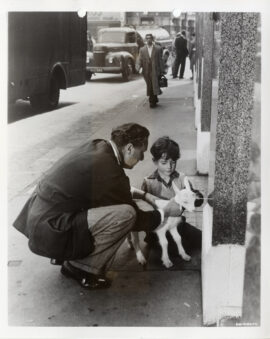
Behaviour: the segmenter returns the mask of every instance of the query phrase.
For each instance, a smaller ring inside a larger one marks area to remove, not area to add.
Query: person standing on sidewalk
[[[142,67],[142,71],[147,88],[147,96],[149,96],[149,103],[151,108],[155,107],[158,101],[158,96],[162,93],[159,86],[159,80],[160,76],[164,74],[164,68],[162,56],[162,48],[154,43],[154,39],[152,34],[146,34],[146,45],[140,49],[139,58],[137,67],[139,71]]]
[[[62,274],[77,281],[83,287],[87,289],[108,288],[112,282],[104,276],[113,261],[117,251],[130,231],[150,231],[155,229],[166,216],[180,216],[179,206],[172,200],[164,210],[141,211],[133,201],[129,180],[123,169],[131,169],[140,161],[144,160],[144,153],[147,149],[149,133],[148,129],[136,123],[127,123],[112,130],[111,140],[96,139],[87,141],[56,162],[40,181],[13,224],[15,228],[28,237],[30,250],[37,254],[57,260],[62,265],[61,270]],[[139,196],[134,197],[148,201],[156,197],[143,193]]]
[[[179,31],[174,37],[172,41],[172,45],[171,50],[172,50],[171,55],[172,53],[172,58],[173,62],[172,60],[171,71],[171,75],[173,76],[175,72],[174,70],[175,68],[176,55],[175,42],[176,38],[180,36],[181,34]],[[178,67],[179,69],[179,66]]]
[[[196,45],[195,37],[195,33],[194,32],[191,36],[189,47],[189,51],[190,65],[190,69],[192,73],[191,81],[192,80],[193,80],[194,73],[195,61]]]
[[[173,71],[173,78],[177,78],[179,67],[180,65],[180,72],[179,79],[183,79],[185,69],[186,57],[188,56],[187,41],[186,36],[186,32],[184,31],[182,31],[180,36],[177,36],[175,40],[175,44],[176,56],[175,63]]]

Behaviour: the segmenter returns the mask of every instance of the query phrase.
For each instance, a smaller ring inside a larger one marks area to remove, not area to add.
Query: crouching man
[[[149,131],[143,126],[133,123],[128,123],[113,129],[110,140],[97,139],[89,140],[72,151],[54,164],[41,180],[14,223],[15,228],[24,234],[29,238],[29,248],[36,254],[55,259],[62,264],[61,270],[62,274],[77,281],[83,287],[89,289],[108,288],[111,283],[105,274],[113,261],[117,251],[130,231],[143,231],[150,232],[158,226],[165,216],[179,216],[180,212],[179,207],[174,201],[168,204],[165,210],[142,211],[137,207],[132,198],[129,180],[123,169],[131,169],[140,161],[144,160],[144,154],[148,146]],[[141,198],[146,198],[143,192]]]

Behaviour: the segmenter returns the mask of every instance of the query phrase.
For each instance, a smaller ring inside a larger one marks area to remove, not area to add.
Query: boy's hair
[[[164,153],[166,154],[166,159],[167,159],[171,158],[174,162],[180,158],[180,149],[178,144],[167,136],[163,136],[156,140],[152,146],[151,145],[150,151],[153,157],[153,161],[157,161],[161,158]]]
[[[149,136],[149,130],[145,127],[135,123],[128,123],[121,125],[113,129],[111,133],[111,139],[118,147],[122,147],[128,144],[129,143],[133,144],[134,147],[141,147],[146,141],[146,140]]]

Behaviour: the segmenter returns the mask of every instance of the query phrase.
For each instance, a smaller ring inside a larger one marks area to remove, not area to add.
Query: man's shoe
[[[176,79],[177,77],[178,76],[173,76],[172,79]]]
[[[97,275],[90,273],[84,271],[71,265],[69,262],[65,262],[62,266],[61,269],[61,273],[68,278],[71,278],[77,281],[82,287],[90,290],[103,289],[110,287],[111,283],[112,282],[108,279],[100,275]]]
[[[65,262],[62,260],[52,258],[51,257],[50,262],[52,265],[61,265]]]
[[[156,103],[150,103],[150,108],[152,108],[156,107]]]

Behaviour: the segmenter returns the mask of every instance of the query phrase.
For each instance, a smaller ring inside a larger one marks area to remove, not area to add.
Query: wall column
[[[216,133],[215,161],[214,172],[209,174],[214,176],[214,189],[211,200],[205,205],[203,213],[202,278],[203,300],[203,324],[217,323],[224,317],[242,317],[244,272],[245,264],[245,234],[247,219],[247,203],[248,171],[250,160],[250,153],[254,83],[255,58],[256,52],[256,39],[258,15],[253,13],[221,13],[221,46]]]
[[[202,71],[202,59],[203,37],[203,13],[197,13],[196,16],[196,74],[194,74],[194,78],[196,79],[197,84],[195,92],[195,99],[196,97],[195,106],[195,127],[196,129],[198,125],[200,120],[201,104],[201,93]]]
[[[201,95],[201,112],[197,127],[197,172],[200,174],[208,174],[209,170],[209,162],[210,140],[211,111],[212,97],[212,86],[213,64],[214,33],[214,28],[213,13],[205,13],[203,22],[204,26],[204,30],[203,59],[203,71]]]

